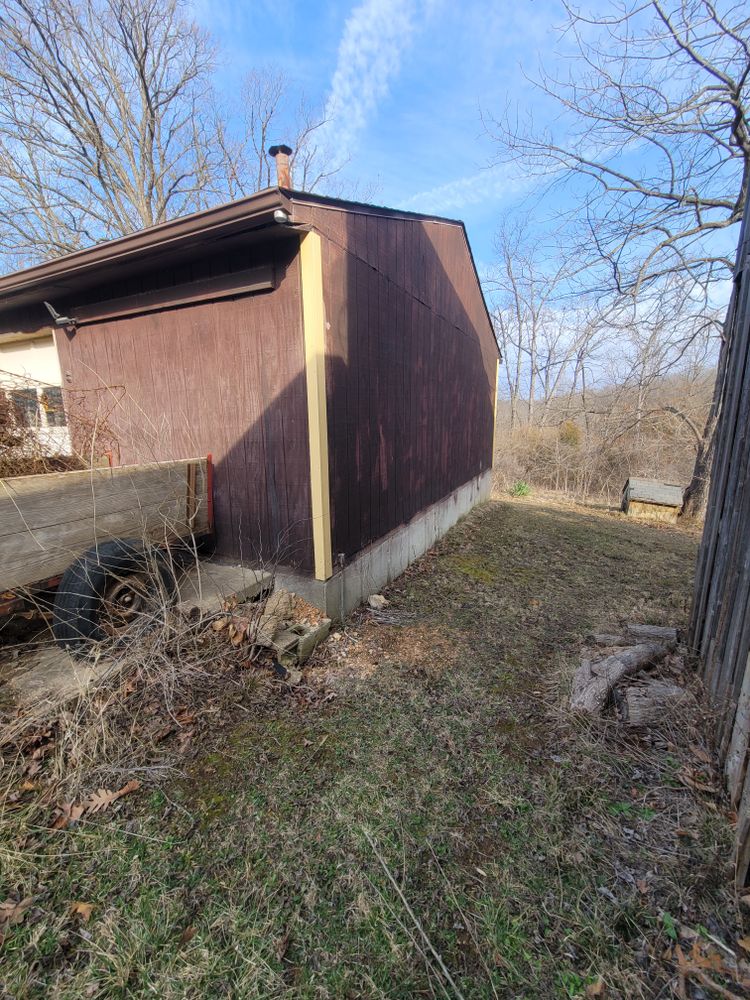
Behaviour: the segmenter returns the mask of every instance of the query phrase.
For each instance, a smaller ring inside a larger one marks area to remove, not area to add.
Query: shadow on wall
[[[488,322],[460,229],[443,225],[309,208],[312,223],[330,239],[324,242],[324,274],[327,314],[327,362],[329,462],[334,553],[349,557],[491,467],[496,363],[494,336],[489,331],[490,344],[481,344],[479,323]]]

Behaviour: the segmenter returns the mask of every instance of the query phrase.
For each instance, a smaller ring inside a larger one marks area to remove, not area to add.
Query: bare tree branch
[[[341,165],[328,156],[318,140],[324,121],[280,72],[264,67],[250,74],[244,86],[238,115],[231,116],[220,106],[211,86],[214,53],[208,36],[192,21],[182,0],[10,0],[0,10],[0,255],[7,267],[20,267],[256,191],[276,183],[267,151],[272,141],[285,141],[294,146],[295,185],[301,189],[334,188]]]
[[[750,69],[750,18],[745,4],[727,4],[720,14],[710,0],[650,0],[634,5],[617,4],[614,14],[587,17],[567,2],[566,35],[572,40],[575,54],[567,78],[543,72],[535,84],[558,110],[556,132],[535,129],[532,119],[522,123],[508,115],[486,118],[486,128],[498,145],[498,160],[515,160],[555,184],[574,178],[581,201],[577,217],[588,222],[581,230],[580,250],[594,238],[597,255],[608,266],[613,289],[638,293],[645,287],[660,286],[666,275],[678,272],[699,284],[728,278],[733,255],[715,236],[740,221],[750,182],[750,130],[748,108]]]

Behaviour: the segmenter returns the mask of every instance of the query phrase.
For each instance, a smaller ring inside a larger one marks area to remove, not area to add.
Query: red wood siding
[[[323,235],[325,296],[328,327],[327,383],[333,551],[350,556],[491,467],[496,361],[495,343],[462,230],[459,226],[328,209],[299,202],[294,207],[295,221],[308,221]]]
[[[214,503],[218,554],[238,559],[277,559],[283,564],[306,568],[312,567],[307,409],[296,239],[274,250],[278,284],[277,290],[81,326],[71,339],[60,333],[57,337],[67,399],[80,439],[86,435],[81,421],[102,420],[113,430],[119,463],[174,459],[212,453],[215,462]],[[173,276],[174,283],[212,274],[210,261],[182,267]],[[110,288],[109,296],[134,293],[165,284],[163,277]],[[237,260],[235,271],[249,265],[247,260]],[[102,292],[87,301],[106,300]]]

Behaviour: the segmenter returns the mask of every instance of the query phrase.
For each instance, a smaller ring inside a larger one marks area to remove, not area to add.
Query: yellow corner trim
[[[497,413],[499,389],[499,367],[500,361],[498,357],[496,364],[495,380],[494,395],[493,418],[492,452],[491,466],[493,469],[495,464],[496,448],[497,422]]]
[[[300,254],[301,290],[304,337],[309,439],[311,498],[315,579],[326,580],[332,576],[332,557],[327,412],[325,369],[325,310],[323,294],[322,245],[321,237],[316,232],[306,232],[301,237]]]

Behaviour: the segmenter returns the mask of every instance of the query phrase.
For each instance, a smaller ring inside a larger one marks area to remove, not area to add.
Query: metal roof
[[[625,483],[624,490],[629,500],[671,506],[682,506],[683,500],[683,487],[674,484],[670,484],[657,480],[630,477]]]

